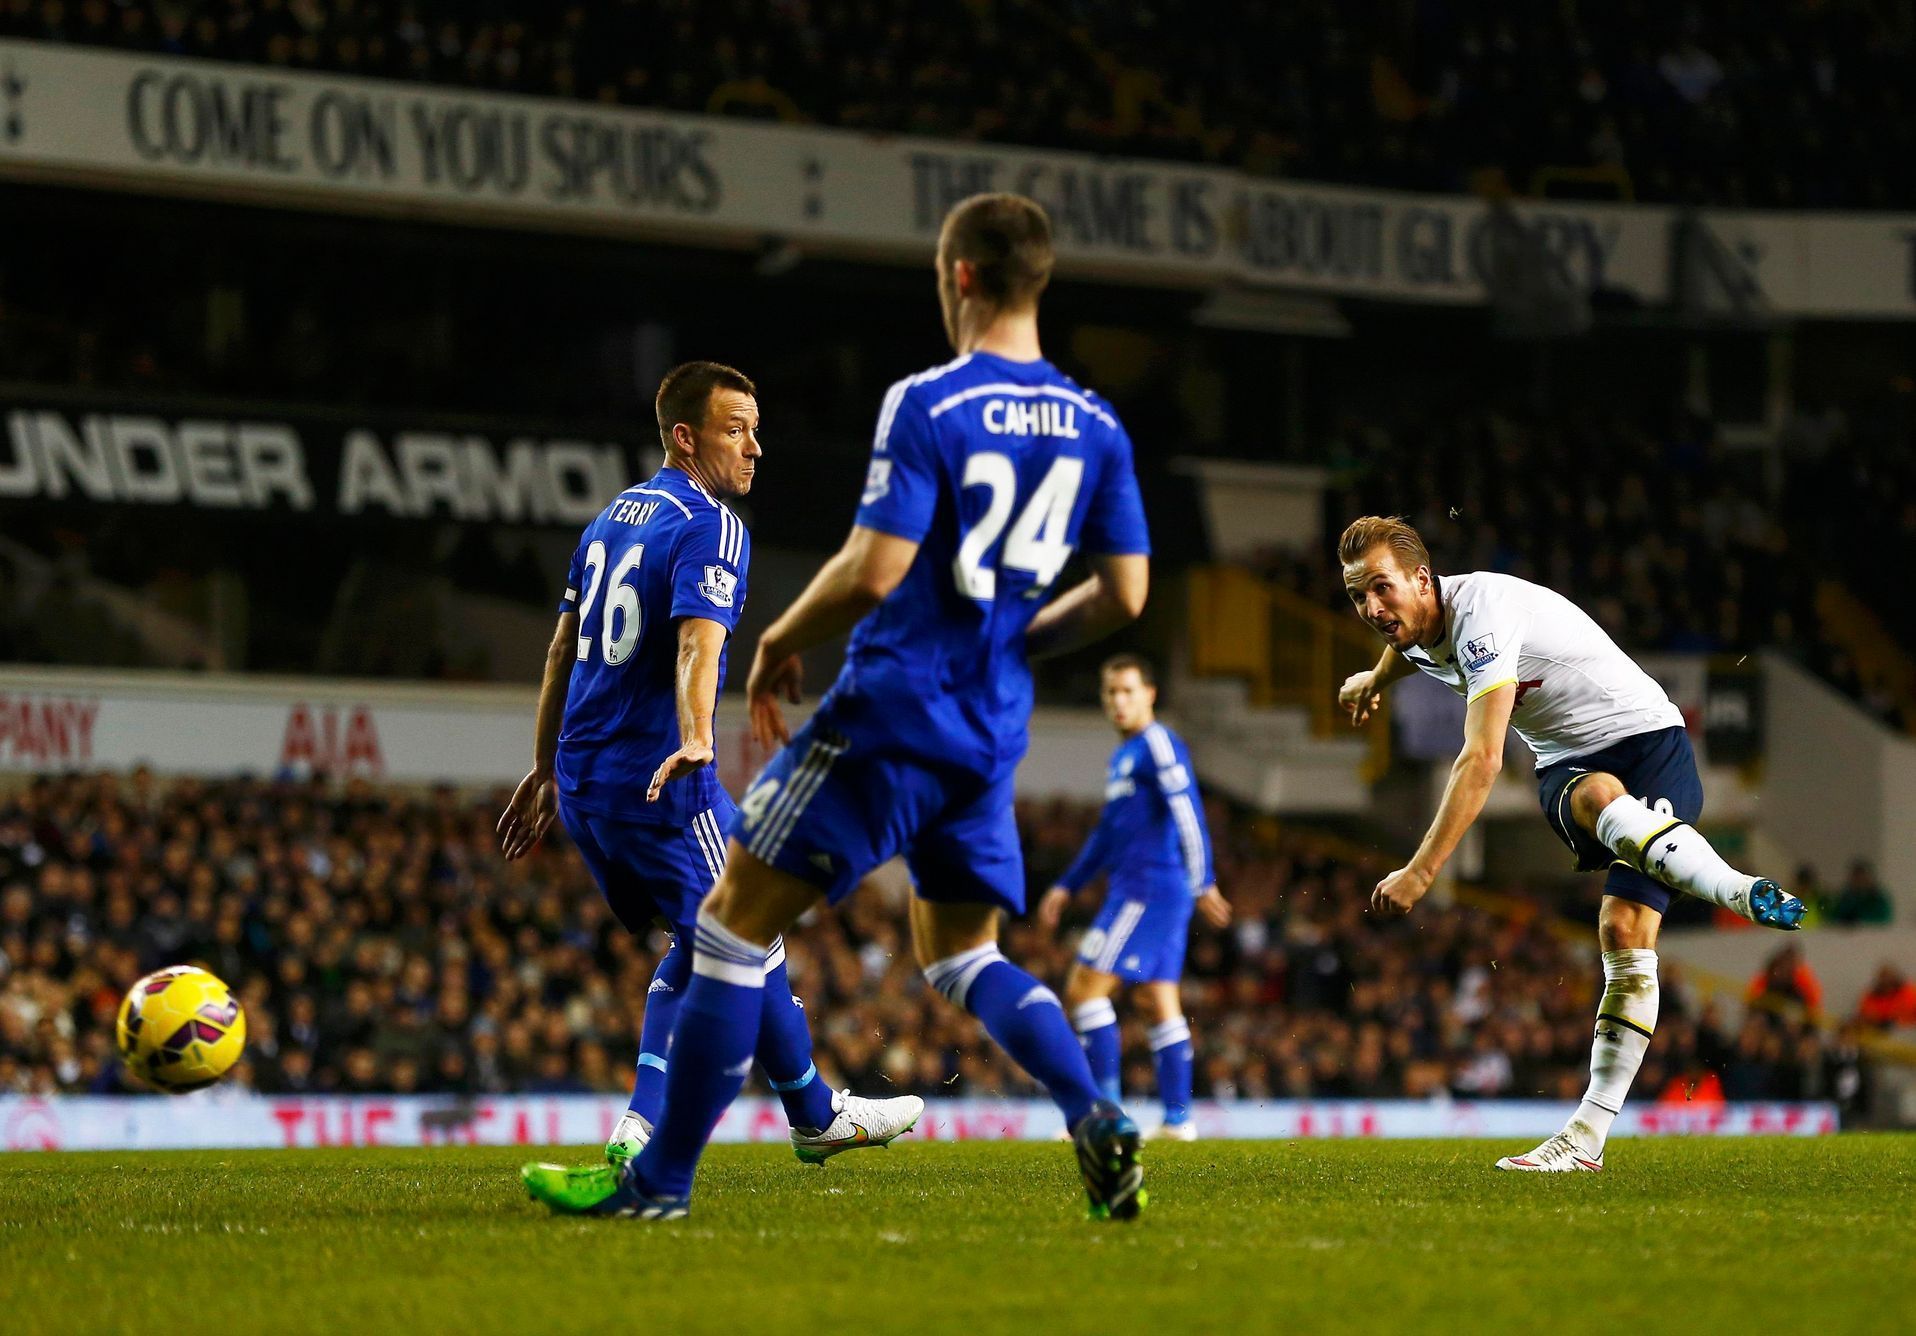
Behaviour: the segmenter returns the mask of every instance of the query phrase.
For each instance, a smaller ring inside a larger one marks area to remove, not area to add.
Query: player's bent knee
[[[992,964],[1005,959],[994,940],[930,961],[923,966],[923,974],[929,984],[962,1010],[966,1008],[971,984]]]
[[[1115,993],[1119,980],[1114,976],[1094,969],[1079,962],[1074,962],[1067,974],[1064,986],[1066,1003],[1074,1009],[1086,1003],[1111,997]]]
[[[1663,915],[1646,905],[1612,896],[1606,896],[1602,902],[1599,918],[1600,947],[1605,951],[1655,948]]]
[[[734,840],[730,843],[725,867],[716,886],[703,902],[701,912],[712,915],[726,929],[755,944],[768,947],[822,897],[818,888],[764,863]]]
[[[1142,985],[1134,990],[1133,998],[1147,1021],[1154,1024],[1166,1022],[1181,1017],[1183,1013],[1178,988],[1174,983],[1156,982]]]
[[[998,937],[998,911],[990,906],[979,904],[948,903],[914,899],[911,904],[910,919],[915,955],[921,969],[927,970],[937,962],[988,945],[995,947]]]
[[[1594,833],[1598,818],[1606,807],[1616,799],[1626,795],[1627,789],[1617,777],[1606,772],[1594,772],[1578,781],[1571,793],[1570,805],[1573,818],[1582,829]]]

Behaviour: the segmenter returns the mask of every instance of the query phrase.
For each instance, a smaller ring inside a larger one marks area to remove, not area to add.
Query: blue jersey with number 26
[[[858,524],[921,544],[906,579],[853,631],[843,672],[819,709],[853,747],[865,744],[990,776],[1013,766],[1025,752],[1033,686],[1024,646],[1024,633],[1072,553],[1147,554],[1150,546],[1128,437],[1109,407],[1045,361],[1019,362],[977,352],[892,385],[881,408]]]
[[[667,466],[651,479],[622,492],[585,530],[573,558],[560,611],[577,607],[580,623],[557,756],[556,777],[564,803],[606,815],[682,826],[718,802],[719,783],[710,764],[665,786],[657,803],[646,803],[646,790],[657,767],[680,747],[675,680],[680,619],[704,617],[735,631],[745,597],[750,538],[740,519],[683,471]],[[722,689],[726,661],[721,651],[719,681]]]

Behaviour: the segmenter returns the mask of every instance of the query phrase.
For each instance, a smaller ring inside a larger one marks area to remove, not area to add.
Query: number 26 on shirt
[[[629,658],[641,635],[643,619],[637,586],[626,581],[639,571],[645,545],[636,543],[626,549],[611,569],[607,597],[598,638],[604,663],[615,667]],[[584,564],[587,575],[585,592],[579,607],[580,625],[585,625],[600,590],[602,578],[606,575],[607,551],[604,541],[594,540],[587,548]],[[589,658],[593,640],[590,635],[579,635],[577,642],[577,658],[582,662]],[[615,635],[615,620],[619,623]]]
[[[1083,479],[1084,463],[1079,457],[1057,457],[1006,534],[999,565],[1033,574],[1037,590],[1045,588],[1055,579],[1073,551],[1067,537],[1071,515]],[[959,592],[973,600],[990,601],[996,597],[996,568],[986,564],[987,555],[1005,529],[1017,496],[1017,469],[1008,455],[984,451],[967,457],[961,487],[985,486],[991,491],[986,511],[977,524],[963,535],[952,569]]]

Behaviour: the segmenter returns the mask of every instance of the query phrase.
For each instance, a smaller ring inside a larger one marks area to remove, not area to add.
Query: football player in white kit
[[[1659,1000],[1655,945],[1672,890],[1687,892],[1768,927],[1797,929],[1806,906],[1774,882],[1732,869],[1690,824],[1702,814],[1702,788],[1682,716],[1655,680],[1623,653],[1593,619],[1558,593],[1521,579],[1488,571],[1438,577],[1418,532],[1401,519],[1366,516],[1349,524],[1337,546],[1344,584],[1360,617],[1387,642],[1377,666],[1347,678],[1338,696],[1355,726],[1367,721],[1387,684],[1419,670],[1435,677],[1466,698],[1465,738],[1436,816],[1412,860],[1377,883],[1371,903],[1375,913],[1406,914],[1423,895],[1481,809],[1501,767],[1506,729],[1512,726],[1536,754],[1540,801],[1547,821],[1576,856],[1579,870],[1609,870],[1598,925],[1605,975],[1587,1092],[1564,1129],[1528,1153],[1498,1160],[1499,1169],[1556,1172],[1601,1170],[1606,1139],[1655,1030]]]

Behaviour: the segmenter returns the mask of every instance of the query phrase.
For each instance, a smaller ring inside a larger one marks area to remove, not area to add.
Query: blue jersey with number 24
[[[906,579],[853,631],[843,672],[821,705],[821,715],[855,747],[863,744],[988,776],[1003,773],[1025,754],[1033,686],[1024,646],[1025,632],[1074,550],[1095,554],[1148,554],[1149,540],[1128,437],[1110,407],[1045,361],[1019,362],[975,352],[891,386],[881,409],[857,524],[921,544]]]

